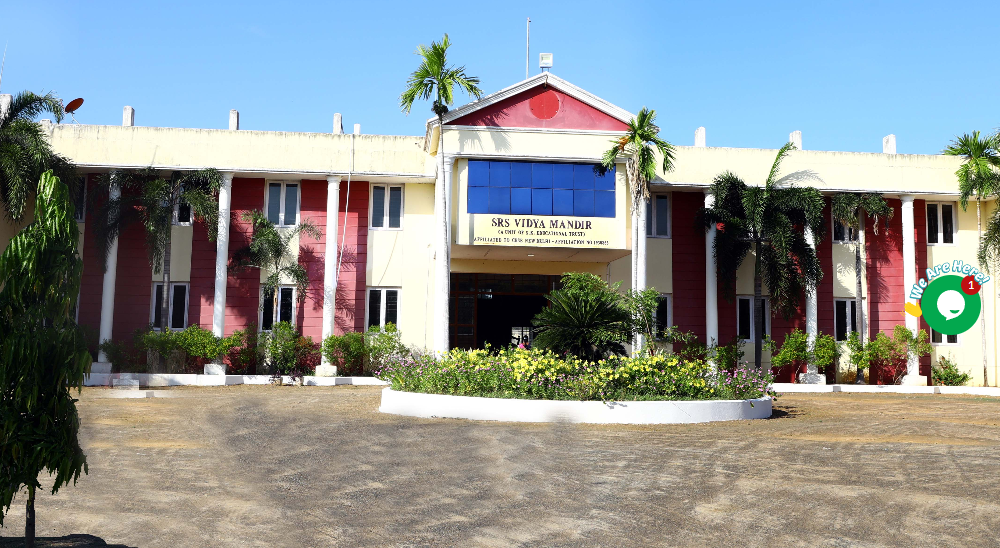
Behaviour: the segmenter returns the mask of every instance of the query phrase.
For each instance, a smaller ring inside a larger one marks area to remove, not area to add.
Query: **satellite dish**
[[[64,110],[68,113],[74,113],[84,102],[84,98],[77,98],[71,101],[67,105]]]
[[[78,123],[75,118],[74,114],[76,110],[80,108],[84,102],[84,98],[76,98],[68,103],[65,108],[64,107],[65,112],[69,113],[74,122],[74,123]]]

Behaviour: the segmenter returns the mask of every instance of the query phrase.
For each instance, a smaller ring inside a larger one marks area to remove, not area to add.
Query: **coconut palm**
[[[658,136],[659,128],[655,125],[656,111],[643,107],[634,119],[630,120],[625,134],[611,141],[613,146],[604,153],[602,161],[596,170],[602,175],[615,168],[618,157],[626,156],[626,181],[632,201],[632,290],[644,290],[644,272],[640,274],[640,269],[644,269],[646,265],[639,265],[637,248],[645,245],[646,221],[644,214],[650,198],[649,182],[655,178],[658,162],[656,156],[658,152],[661,158],[659,163],[664,173],[672,170],[675,157],[675,149],[670,143]],[[637,346],[641,346],[641,337],[637,337]]]
[[[419,45],[416,52],[421,58],[420,64],[407,80],[406,89],[400,96],[400,108],[409,115],[415,101],[433,99],[432,110],[437,118],[438,134],[437,167],[439,176],[443,182],[445,166],[444,161],[443,117],[453,103],[455,87],[459,88],[478,100],[482,95],[477,77],[466,75],[464,66],[456,67],[448,64],[447,51],[451,44],[446,33],[441,42],[432,42],[430,47]],[[437,221],[443,234],[448,234],[449,216],[447,212],[446,192],[444,186],[439,182],[435,187],[435,201],[438,214]],[[449,241],[442,241],[438,254],[437,267],[439,284],[444,279],[441,290],[446,297],[447,292],[450,249]],[[435,306],[435,312],[439,320],[447,327],[448,307],[446,301]],[[444,350],[447,345],[447,332],[438,334],[445,342],[440,350]],[[442,346],[440,342],[435,346]]]
[[[255,268],[267,273],[267,279],[261,284],[265,294],[271,297],[274,311],[278,310],[279,287],[284,279],[289,279],[296,286],[299,303],[305,299],[309,281],[306,269],[298,262],[293,243],[303,233],[317,239],[322,235],[318,228],[309,219],[302,219],[294,228],[280,229],[260,210],[252,210],[243,212],[242,218],[251,224],[250,241],[248,245],[236,250],[233,254],[231,270],[235,272],[241,272],[251,268]]]
[[[762,284],[767,284],[773,310],[788,318],[797,309],[805,289],[817,285],[823,274],[814,249],[805,238],[805,230],[811,230],[817,240],[823,236],[824,228],[822,212],[825,202],[816,188],[781,185],[777,177],[782,159],[795,147],[788,142],[779,151],[762,186],[750,186],[734,173],[726,172],[715,178],[710,190],[714,198],[714,207],[702,209],[700,215],[706,227],[718,227],[713,249],[718,275],[729,295],[734,293],[738,268],[750,251],[754,256],[754,365],[760,369],[763,340]]]
[[[878,235],[878,224],[880,219],[885,219],[886,226],[893,215],[893,210],[886,202],[881,193],[838,193],[832,197],[831,206],[833,218],[849,229],[860,235],[865,218],[872,218],[874,234]],[[866,316],[862,307],[862,274],[861,249],[862,241],[860,236],[855,240],[855,310],[859,320],[858,332],[860,346],[864,348],[866,328]],[[856,384],[864,384],[863,367],[858,366]]]
[[[7,101],[10,96],[0,96],[0,202],[9,221],[18,222],[22,220],[26,206],[37,187],[42,173],[50,169],[65,181],[73,181],[72,167],[67,160],[53,152],[40,124],[34,121],[37,116],[44,112],[52,113],[57,122],[61,121],[64,113],[61,101],[52,93],[38,95],[25,90]],[[77,192],[76,186],[70,183],[71,196]]]
[[[996,134],[981,137],[979,130],[970,134],[964,134],[956,138],[943,152],[947,155],[960,156],[964,161],[956,173],[959,181],[960,204],[965,212],[970,197],[975,197],[976,203],[978,239],[978,260],[983,269],[992,270],[1000,264],[1000,208],[995,208],[988,225],[985,237],[983,232],[981,208],[982,199],[1000,195],[1000,175],[997,170],[1000,165],[1000,135]],[[984,372],[984,386],[987,380],[986,333],[985,314],[980,315],[982,352]]]
[[[155,273],[162,274],[161,314],[158,328],[168,330],[171,304],[169,297],[171,258],[171,228],[175,220],[175,211],[190,209],[190,220],[199,219],[205,222],[210,240],[215,240],[218,228],[218,203],[216,196],[221,185],[221,175],[216,169],[208,169],[190,172],[174,171],[168,179],[152,168],[116,170],[102,177],[92,197],[95,204],[95,237],[102,264],[106,266],[107,256],[111,245],[127,227],[135,223],[141,223],[145,230],[149,262]]]

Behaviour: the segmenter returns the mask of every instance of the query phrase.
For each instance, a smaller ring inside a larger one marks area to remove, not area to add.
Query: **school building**
[[[393,136],[344,133],[337,118],[330,134],[239,130],[235,111],[228,130],[135,126],[133,109],[126,107],[122,126],[45,124],[53,149],[76,164],[88,183],[112,169],[149,167],[168,171],[214,168],[223,173],[220,232],[215,242],[187,208],[179,208],[172,231],[171,287],[163,289],[148,262],[142,226],[132,226],[118,238],[104,272],[96,257],[91,212],[79,211],[84,269],[78,321],[99,332],[101,339],[123,339],[158,316],[158,292],[170,291],[170,327],[194,324],[227,335],[252,323],[265,328],[276,321],[290,321],[314,339],[391,322],[398,325],[404,343],[427,348],[499,346],[530,338],[531,319],[545,304],[544,296],[564,272],[585,271],[630,288],[632,279],[663,294],[658,321],[723,343],[752,334],[752,256],[741,265],[734,295],[723,295],[712,256],[712,232],[696,225],[696,214],[711,198],[705,193],[715,176],[729,170],[752,184],[764,181],[777,150],[707,146],[704,127],[695,131],[693,146],[678,146],[674,171],[656,174],[650,204],[636,215],[645,217],[646,233],[635,238],[623,157],[614,171],[599,177],[592,168],[634,115],[546,71],[447,113],[442,126],[429,119],[424,136]],[[896,154],[894,136],[887,136],[881,153],[795,150],[783,162],[781,175],[798,185],[819,188],[827,198],[827,236],[815,244],[823,269],[823,280],[791,321],[768,314],[764,331],[780,342],[791,329],[833,334],[843,340],[865,314],[869,333],[890,332],[896,324],[928,330],[922,319],[903,313],[909,289],[930,266],[958,259],[975,264],[978,228],[974,201],[965,212],[958,204],[957,157]],[[279,226],[292,226],[308,218],[323,231],[319,239],[304,234],[297,243],[298,259],[307,269],[311,285],[303,301],[292,284],[280,290],[278,307],[261,303],[261,272],[228,273],[230,253],[247,243],[250,230],[241,213],[261,209]],[[960,336],[931,333],[934,354],[920,363],[919,374],[929,376],[931,361],[947,354],[980,385],[997,383],[997,289],[992,281],[982,288],[986,343],[978,325]],[[829,216],[829,196],[842,192],[883,192],[895,212],[887,229],[866,226],[860,235],[844,229]],[[855,244],[863,239],[863,311],[855,310]],[[0,247],[18,228],[0,222]],[[984,218],[997,205],[984,202]],[[983,379],[983,354],[989,375]]]

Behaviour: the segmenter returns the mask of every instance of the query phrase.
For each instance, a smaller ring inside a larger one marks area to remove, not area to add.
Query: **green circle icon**
[[[958,335],[972,328],[978,319],[981,311],[981,302],[978,294],[968,295],[962,291],[962,277],[955,275],[942,275],[933,279],[924,290],[920,302],[923,317],[929,326],[939,333],[947,335]]]

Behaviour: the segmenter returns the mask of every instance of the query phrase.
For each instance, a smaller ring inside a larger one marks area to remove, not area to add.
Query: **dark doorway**
[[[543,275],[475,274],[451,274],[450,347],[455,348],[483,348],[487,342],[495,349],[531,340],[532,329],[531,320],[547,303],[544,295],[559,286],[560,276]]]
[[[483,294],[479,296],[476,318],[477,332],[476,348],[483,348],[487,342],[492,348],[502,348],[512,344],[530,343],[531,322],[535,315],[543,309],[547,302],[544,296],[528,295],[499,295]]]

